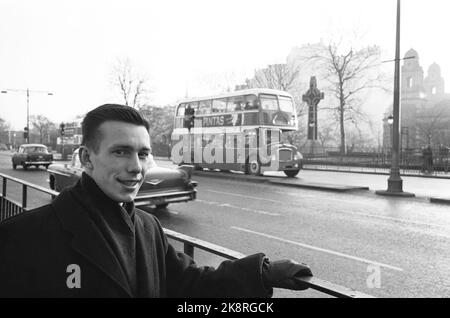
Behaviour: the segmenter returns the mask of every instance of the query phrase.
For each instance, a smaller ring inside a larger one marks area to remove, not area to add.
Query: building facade
[[[405,55],[401,71],[401,80],[400,119],[400,142],[402,150],[422,148],[427,145],[434,147],[441,145],[450,145],[450,94],[445,94],[445,82],[441,75],[441,70],[438,64],[434,63],[429,67],[426,76],[421,66],[418,52],[411,48]],[[383,123],[383,142],[384,148],[390,149],[392,138],[392,126],[388,123],[388,118],[392,113],[392,104],[387,110],[384,116]]]

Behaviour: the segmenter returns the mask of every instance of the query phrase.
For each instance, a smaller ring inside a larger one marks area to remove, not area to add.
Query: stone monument
[[[318,135],[318,125],[317,108],[319,103],[324,97],[324,93],[320,91],[317,87],[317,81],[315,76],[310,77],[310,87],[308,91],[302,96],[302,100],[307,103],[308,107],[308,118],[307,127],[308,131],[306,148],[303,152],[308,154],[312,154],[323,153],[322,147],[317,139]]]

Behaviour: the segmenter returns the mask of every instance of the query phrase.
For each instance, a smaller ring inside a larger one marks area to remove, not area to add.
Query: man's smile
[[[140,184],[141,180],[142,179],[115,179],[126,188],[132,190],[133,190]]]

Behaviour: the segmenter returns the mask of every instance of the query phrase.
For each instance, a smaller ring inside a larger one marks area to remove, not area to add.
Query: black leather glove
[[[295,279],[301,277],[309,277],[313,276],[313,275],[309,267],[305,264],[301,263],[301,264],[291,260],[280,260],[271,262],[266,258],[263,263],[263,267],[262,274],[265,286],[270,287],[281,288],[295,290],[304,290],[309,288],[307,284],[300,280]]]

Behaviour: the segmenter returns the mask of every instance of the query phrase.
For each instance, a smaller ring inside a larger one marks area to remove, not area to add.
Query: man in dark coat
[[[134,207],[133,201],[148,169],[152,163],[148,122],[136,111],[130,107],[118,105],[103,105],[88,113],[83,122],[83,141],[79,153],[85,171],[76,186],[62,192],[51,204],[22,214],[0,223],[0,297],[268,297],[272,295],[272,287],[302,290],[307,288],[306,284],[300,282],[293,277],[312,276],[311,272],[306,265],[287,260],[271,262],[262,254],[257,254],[233,261],[224,261],[217,269],[197,266],[189,256],[176,251],[168,242],[159,223],[156,218]]]

